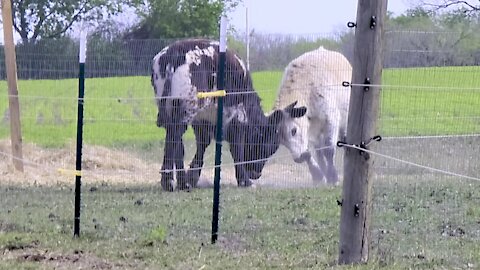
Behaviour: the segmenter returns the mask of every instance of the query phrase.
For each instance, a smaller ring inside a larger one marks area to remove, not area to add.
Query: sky
[[[244,3],[239,5],[234,12],[230,14],[230,23],[240,32],[245,32],[246,26],[246,6],[248,6],[249,27],[250,31],[254,29],[257,33],[288,34],[323,34],[340,32],[347,29],[346,23],[350,21],[355,21],[358,0],[243,0]],[[409,8],[409,3],[413,0],[388,0],[387,10],[394,12],[394,15],[399,15]],[[0,28],[0,43],[3,44],[3,24]]]
[[[347,22],[351,21],[355,21],[358,0],[244,0],[244,4],[239,5],[231,15],[230,23],[241,32],[245,32],[246,26],[246,10],[245,6],[248,6],[248,15],[249,29],[261,33],[300,34],[335,33],[346,29]],[[399,15],[409,8],[411,0],[388,0],[387,9],[397,15]]]

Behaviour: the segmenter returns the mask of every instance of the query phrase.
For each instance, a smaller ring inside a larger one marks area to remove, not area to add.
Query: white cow
[[[280,127],[281,137],[280,143],[287,147],[291,153],[295,162],[307,162],[310,172],[315,183],[325,183],[334,184],[338,183],[338,175],[334,162],[336,143],[338,139],[344,139],[346,132],[346,128],[350,95],[349,88],[342,86],[342,81],[351,81],[352,71],[350,63],[342,54],[321,48],[305,53],[289,63],[285,70],[280,88],[278,92],[274,109],[282,108],[298,100],[298,105],[307,107],[306,117],[296,118],[289,117],[286,113]]]

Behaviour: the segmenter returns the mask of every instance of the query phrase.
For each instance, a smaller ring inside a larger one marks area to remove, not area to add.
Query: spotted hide
[[[195,187],[198,182],[204,162],[204,152],[214,138],[217,106],[215,98],[198,99],[196,93],[215,91],[217,83],[218,50],[219,46],[218,42],[201,39],[189,39],[175,42],[161,50],[153,59],[151,80],[155,95],[158,109],[157,126],[166,128],[164,155],[161,173],[161,183],[164,190],[172,191],[174,187],[174,177],[176,177],[176,189],[183,189]],[[286,112],[282,109],[278,109],[266,117],[260,105],[260,99],[253,87],[251,76],[240,58],[233,52],[227,49],[226,54],[225,79],[225,89],[227,94],[224,98],[223,137],[229,144],[231,154],[235,163],[235,174],[238,186],[250,186],[253,179],[259,178],[267,159],[275,153],[279,146],[279,139],[278,127]],[[187,172],[184,169],[184,148],[182,137],[186,130],[188,125],[192,126],[196,141],[196,152]],[[287,107],[291,115],[302,115],[306,112],[305,108]]]

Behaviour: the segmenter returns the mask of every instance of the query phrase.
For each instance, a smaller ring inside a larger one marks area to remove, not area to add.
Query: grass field
[[[387,136],[469,134],[480,133],[480,88],[480,67],[447,67],[438,68],[388,69],[384,71],[384,88],[382,92],[381,115],[379,124],[380,134]],[[86,79],[85,119],[84,138],[86,143],[105,145],[127,145],[137,142],[145,147],[163,138],[163,131],[155,126],[156,108],[152,99],[153,95],[149,77],[124,77],[116,78]],[[61,146],[75,137],[76,113],[77,79],[67,80],[43,80],[19,81],[23,135],[25,141],[38,143],[47,146]],[[272,107],[282,74],[276,70],[269,72],[258,72],[253,74],[254,84],[262,99],[264,110],[269,111]],[[6,97],[6,81],[1,81],[0,92],[4,93],[0,99],[0,113],[4,113],[0,126],[0,139],[9,135],[8,114],[8,101]]]
[[[0,258],[0,269],[82,269],[306,269],[478,269],[480,265],[480,232],[477,227],[480,220],[480,186],[476,184],[459,186],[451,181],[399,181],[394,185],[378,179],[375,198],[370,261],[367,265],[337,266],[338,250],[339,207],[335,204],[340,195],[340,188],[302,189],[279,190],[273,189],[248,190],[225,186],[222,190],[222,204],[219,240],[216,245],[210,245],[212,190],[198,189],[189,193],[164,193],[151,186],[88,185],[84,187],[81,233],[80,239],[72,239],[73,207],[73,193],[71,187],[38,187],[0,186],[0,249],[4,253]]]
[[[383,85],[387,85],[383,91],[381,107],[380,131],[387,136],[433,135],[476,134],[480,133],[480,67],[444,67],[442,68],[427,68],[393,69],[384,71]]]
[[[219,243],[210,245],[212,188],[203,188],[188,192],[162,193],[157,182],[159,165],[149,166],[150,162],[159,162],[158,155],[164,131],[155,126],[156,111],[149,77],[116,78],[86,79],[86,90],[84,138],[87,145],[84,154],[85,168],[82,204],[81,237],[73,240],[73,175],[59,184],[42,185],[55,180],[41,170],[49,166],[55,169],[68,157],[70,165],[74,164],[70,146],[75,137],[77,80],[44,80],[19,82],[24,142],[30,143],[24,153],[41,165],[26,173],[30,186],[7,181],[3,178],[16,176],[7,165],[8,157],[0,160],[0,269],[306,269],[480,269],[480,183],[430,173],[389,160],[377,159],[375,170],[370,262],[366,265],[337,266],[339,216],[341,211],[336,202],[341,196],[341,187],[295,188],[275,188],[260,186],[256,189],[242,189],[227,185],[222,187]],[[390,69],[384,71],[379,131],[384,136],[480,134],[480,67],[446,68]],[[390,138],[374,146],[379,152],[393,155],[401,159],[475,176],[480,169],[478,161],[479,146],[478,137],[471,138],[401,139]],[[280,71],[253,73],[253,79],[267,112],[271,107],[282,75]],[[279,174],[262,180],[285,182],[298,178],[309,181],[305,168],[297,167],[302,175],[293,175],[290,170],[293,162],[285,157],[265,170]],[[94,182],[89,179],[87,168],[110,171],[117,178],[125,181],[123,173],[134,167],[133,181],[119,184],[112,179]],[[0,84],[0,111],[3,115],[0,124],[0,139],[9,136],[6,84],[3,80]],[[49,178],[42,182],[32,181],[41,177]],[[140,176],[151,181],[138,183]],[[100,149],[91,145],[103,145],[109,147]],[[109,153],[112,148],[122,150]],[[0,149],[6,149],[3,140]]]

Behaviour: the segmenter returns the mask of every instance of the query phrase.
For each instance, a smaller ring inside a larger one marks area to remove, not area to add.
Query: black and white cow
[[[175,42],[161,50],[153,59],[151,79],[155,94],[158,109],[157,126],[166,128],[166,133],[164,155],[161,177],[162,188],[169,191],[173,191],[174,173],[177,181],[177,189],[195,187],[200,177],[205,151],[214,137],[216,120],[216,100],[212,98],[198,99],[197,92],[205,92],[216,91],[219,43],[214,41],[202,39],[188,39]],[[302,117],[306,112],[306,107],[296,108],[292,105],[275,111],[266,117],[262,109],[259,97],[253,88],[251,76],[240,58],[233,52],[227,49],[226,54],[225,79],[225,90],[228,94],[223,98],[224,106],[223,125],[224,139],[229,142],[231,154],[235,163],[235,174],[238,186],[251,186],[251,179],[259,179],[267,159],[275,153],[279,147],[279,137],[278,128],[285,112],[292,117]],[[184,171],[184,148],[182,137],[186,130],[188,125],[192,126],[196,140],[196,152],[188,171]]]

